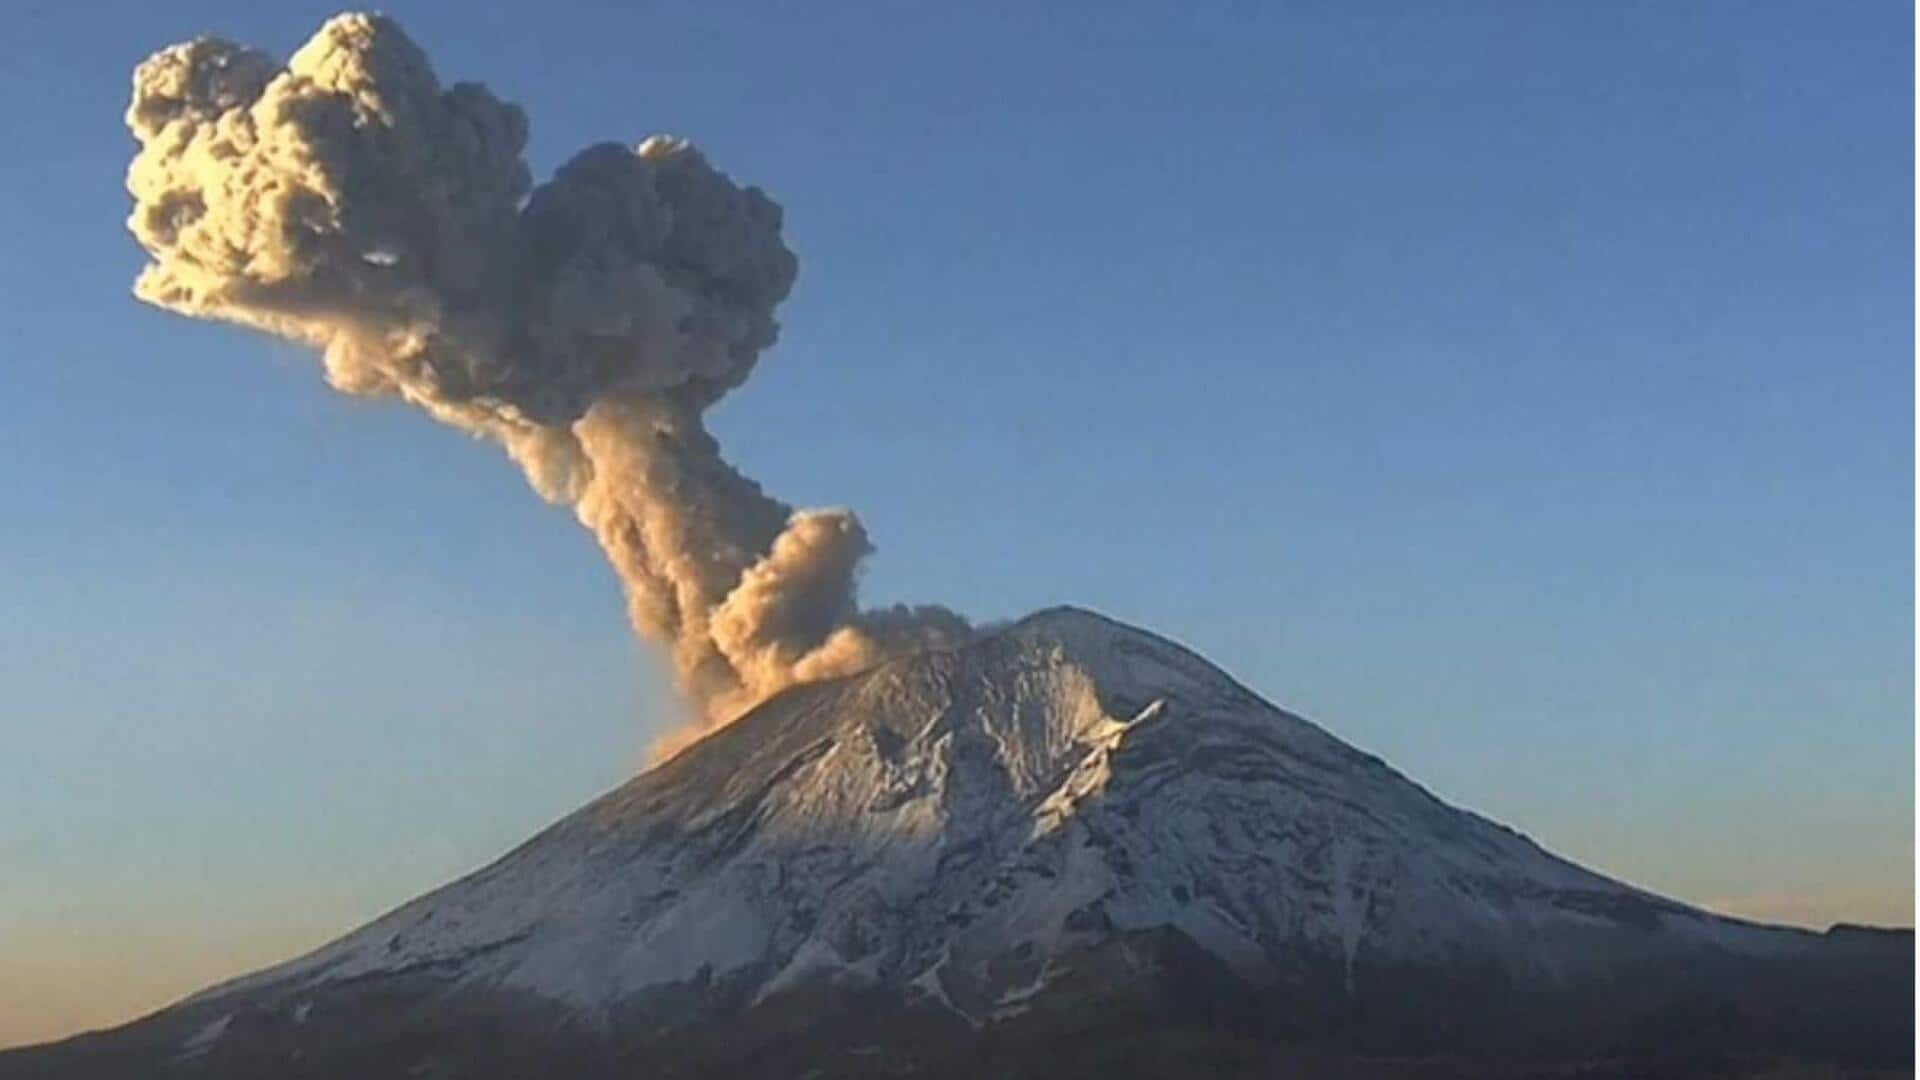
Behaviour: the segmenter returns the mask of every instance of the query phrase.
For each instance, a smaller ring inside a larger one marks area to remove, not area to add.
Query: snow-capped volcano
[[[1699,996],[1735,972],[1822,971],[1848,946],[1827,936],[1730,920],[1628,887],[1555,857],[1513,831],[1440,801],[1380,761],[1264,701],[1183,647],[1085,611],[1058,607],[951,650],[911,655],[849,678],[795,688],[566,818],[490,866],[425,896],[304,958],[210,990],[144,1023],[186,1033],[173,1047],[174,1067],[218,1069],[223,1046],[296,1045],[301,1027],[362,1012],[387,987],[425,1015],[494,1000],[524,1003],[548,1029],[626,1043],[799,1009],[812,1029],[861,1024],[846,1002],[981,1034],[1093,1001],[1126,1000],[1136,1016],[1205,999],[1290,1037],[1385,1026],[1426,1046],[1485,1041],[1483,1023],[1531,1029],[1545,1009],[1593,1015],[1613,1033],[1637,1013],[1606,990],[1660,1004],[1644,980]],[[1910,936],[1870,950],[1913,963]],[[1743,1008],[1775,1007],[1749,993]]]
[[[1170,927],[1252,979],[1274,976],[1275,949],[1316,951],[1338,961],[1346,983],[1363,976],[1362,959],[1441,960],[1461,952],[1497,959],[1517,976],[1549,978],[1603,961],[1592,939],[1645,925],[1743,950],[1777,949],[1802,935],[1730,923],[1629,889],[1550,856],[1517,834],[1440,802],[1377,760],[1268,705],[1184,649],[1083,611],[1055,608],[962,650],[906,658],[858,677],[787,693],[701,745],[591,804],[485,870],[434,892],[303,960],[250,981],[302,984],[410,970],[525,991],[600,1011],[697,982],[737,1005],[814,978],[892,982],[938,998],[976,1021],[1045,985],[1058,958],[1112,933]]]

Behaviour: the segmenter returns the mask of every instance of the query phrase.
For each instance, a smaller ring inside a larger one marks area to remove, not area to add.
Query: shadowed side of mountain
[[[1428,1015],[1410,1038],[1407,1011],[1374,996],[1355,1001],[1258,990],[1240,983],[1194,944],[1169,932],[1110,944],[1078,957],[1073,977],[1028,1010],[982,1026],[883,990],[826,986],[797,991],[734,1014],[663,1031],[589,1024],[525,997],[458,992],[428,977],[333,990],[298,1020],[202,1011],[131,1032],[110,1033],[0,1056],[0,1077],[45,1080],[181,1076],[217,1080],[434,1077],[479,1080],[554,1074],[590,1080],[619,1077],[910,1076],[931,1077],[1405,1077],[1870,1077],[1910,1075],[1911,997],[1897,993],[1898,969],[1911,972],[1911,946],[1884,957],[1886,976],[1779,970],[1755,987],[1755,971],[1717,973],[1746,983],[1740,1001],[1672,992],[1658,970],[1589,1002],[1571,996],[1533,1003],[1545,1025],[1528,1033],[1513,1013],[1478,1015],[1451,1031]],[[1820,1011],[1850,1013],[1860,1030],[1831,1029]],[[1692,981],[1702,990],[1725,985],[1698,972]],[[1795,1038],[1793,1024],[1817,1032],[1813,1039]],[[1579,1027],[1577,1040],[1555,1037]]]

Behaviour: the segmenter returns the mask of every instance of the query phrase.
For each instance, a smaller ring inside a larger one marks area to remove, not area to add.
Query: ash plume
[[[214,37],[166,48],[137,67],[127,122],[140,146],[126,180],[135,204],[128,226],[152,258],[134,285],[139,299],[185,315],[240,324],[316,348],[331,386],[348,394],[405,399],[445,423],[500,443],[544,499],[569,506],[596,537],[623,583],[635,631],[666,646],[678,684],[711,727],[791,683],[852,672],[899,651],[956,641],[970,632],[964,619],[937,606],[862,611],[855,602],[858,567],[872,547],[858,519],[847,509],[794,511],[727,464],[702,412],[747,378],[778,332],[773,312],[792,287],[798,262],[781,240],[782,210],[758,188],[738,186],[684,140],[655,135],[633,148],[611,143],[588,147],[536,187],[522,157],[529,129],[523,112],[475,83],[440,84],[423,52],[387,17],[347,13],[329,21],[285,63]]]

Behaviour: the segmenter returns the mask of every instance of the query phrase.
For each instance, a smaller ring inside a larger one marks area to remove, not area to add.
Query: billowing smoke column
[[[777,333],[773,311],[789,292],[798,264],[780,238],[781,209],[756,188],[739,188],[685,142],[667,137],[587,148],[537,188],[521,156],[529,129],[522,111],[474,83],[441,87],[423,53],[387,18],[350,14],[333,18],[282,67],[262,54],[210,37],[160,51],[137,68],[127,121],[140,146],[126,181],[135,203],[129,226],[152,258],[134,286],[138,298],[179,313],[246,325],[320,349],[329,383],[348,394],[401,397],[449,424],[500,442],[544,498],[572,506],[617,568],[637,631],[669,646],[678,682],[712,726],[784,686],[865,668],[889,654],[967,635],[966,622],[941,608],[857,609],[856,570],[871,546],[858,519],[845,510],[793,511],[726,464],[701,413],[746,378]]]

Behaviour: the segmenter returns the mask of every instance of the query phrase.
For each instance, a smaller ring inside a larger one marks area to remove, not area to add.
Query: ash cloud
[[[254,50],[210,37],[162,50],[137,67],[126,121],[140,146],[128,173],[132,231],[151,259],[134,286],[139,299],[188,316],[236,323],[314,347],[332,387],[352,395],[403,398],[445,423],[500,443],[544,499],[572,507],[619,573],[635,631],[666,648],[679,685],[703,718],[676,746],[790,684],[852,672],[897,652],[958,641],[970,632],[964,619],[937,606],[861,611],[855,599],[859,565],[872,546],[856,516],[844,509],[794,511],[727,464],[702,413],[747,378],[778,332],[773,312],[791,289],[799,264],[781,239],[782,209],[757,188],[737,185],[684,140],[655,135],[633,148],[611,143],[588,147],[536,187],[522,158],[529,128],[524,112],[475,83],[440,84],[424,53],[386,17],[350,14],[331,19],[283,65]]]

